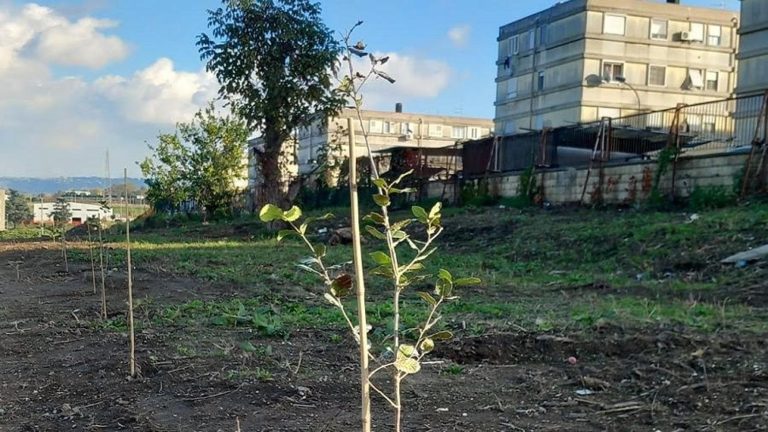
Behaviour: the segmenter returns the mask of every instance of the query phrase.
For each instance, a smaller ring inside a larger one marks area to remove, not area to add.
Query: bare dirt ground
[[[137,334],[137,355],[142,377],[128,380],[127,358],[128,342],[125,332],[103,327],[98,320],[99,296],[92,292],[86,269],[80,264],[63,273],[59,251],[51,243],[0,243],[0,431],[235,431],[237,417],[242,431],[353,431],[357,429],[358,403],[354,345],[329,342],[330,330],[298,330],[285,339],[263,339],[246,329],[146,327]],[[592,333],[519,332],[460,338],[431,357],[434,362],[405,386],[405,431],[768,431],[768,343],[763,334],[701,333],[670,327],[657,327],[638,332],[607,325]],[[136,294],[157,304],[249,294],[228,286],[139,271],[136,277]],[[122,286],[108,287],[110,315],[123,315],[125,297]],[[268,357],[241,352],[231,341],[245,339],[270,348]],[[384,405],[376,401],[377,430],[390,430],[391,422]],[[231,378],[245,366],[272,371],[269,376]],[[219,355],[193,355],[178,348],[186,346],[215,347]],[[121,285],[116,274],[111,285]]]

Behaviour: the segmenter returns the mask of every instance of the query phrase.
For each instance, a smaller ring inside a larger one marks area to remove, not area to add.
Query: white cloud
[[[454,46],[461,48],[466,46],[469,40],[471,29],[470,25],[460,25],[451,28],[448,32],[448,37]]]
[[[116,104],[127,119],[139,122],[162,124],[173,124],[179,121],[187,121],[198,109],[216,96],[218,84],[212,75],[203,71],[197,72],[176,71],[171,59],[161,58],[145,69],[138,71],[130,78],[115,76],[109,76],[98,79],[95,83],[95,88]]]
[[[56,13],[53,9],[35,4],[29,4],[20,9],[10,9],[0,12],[0,62],[0,68],[6,66],[23,51],[31,51],[38,60],[48,63],[69,66],[77,66],[95,69],[101,68],[113,62],[124,59],[129,53],[128,45],[118,37],[105,34],[101,31],[118,25],[113,21],[87,17],[72,21]]]
[[[406,102],[421,99],[432,99],[438,97],[450,84],[453,72],[448,64],[441,61],[394,53],[374,53],[378,57],[389,56],[389,61],[379,68],[397,81],[393,85],[382,79],[376,79],[367,83],[363,90],[365,108],[389,109],[397,102]],[[356,70],[363,72],[370,68],[370,63],[366,57],[355,61]]]
[[[203,71],[188,72],[177,69],[169,59],[160,59],[147,67],[127,76],[107,75],[92,80],[77,76],[57,76],[55,66],[60,65],[89,69],[96,69],[125,58],[129,53],[128,44],[117,37],[104,32],[116,25],[113,21],[86,17],[71,19],[54,9],[33,4],[17,7],[3,7],[4,2],[0,0],[0,87],[3,91],[0,100],[0,176],[42,176],[99,175],[103,172],[105,149],[110,148],[114,171],[125,166],[134,175],[139,174],[135,162],[147,155],[146,141],[152,142],[160,132],[172,131],[176,122],[186,121],[217,92],[216,80]]]

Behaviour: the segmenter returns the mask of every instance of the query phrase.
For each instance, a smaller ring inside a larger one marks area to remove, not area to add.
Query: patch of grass
[[[768,237],[768,202],[701,211],[693,221],[688,213],[624,210],[448,209],[444,219],[445,233],[425,270],[433,274],[443,267],[457,275],[480,277],[484,284],[478,289],[457,292],[461,299],[446,306],[441,326],[473,334],[521,327],[541,331],[588,328],[607,321],[629,326],[680,325],[706,331],[722,328],[757,330],[765,328],[764,309],[751,309],[735,301],[723,305],[711,293],[718,293],[718,288],[760,283],[767,270],[757,265],[746,270],[720,266],[720,258],[764,243]],[[195,223],[165,230],[138,231],[133,250],[136,266],[219,283],[247,287],[253,297],[206,302],[198,301],[149,308],[155,312],[142,312],[157,325],[198,325],[255,329],[261,337],[286,337],[298,328],[332,329],[341,341],[348,335],[341,315],[321,300],[306,302],[307,292],[319,289],[320,281],[294,265],[307,256],[304,246],[290,239],[279,244],[272,238],[233,234],[233,223],[219,223],[205,226]],[[392,315],[392,305],[382,300],[390,288],[381,280],[373,276],[368,279],[373,337],[385,339],[392,336],[385,323]],[[423,320],[426,309],[412,290],[404,293],[403,326],[411,330]],[[328,247],[328,263],[347,262],[352,258],[348,246]],[[122,244],[114,242],[111,259],[114,268],[124,266]],[[687,299],[703,296],[712,300],[693,304]],[[368,238],[367,251],[378,248],[378,242]],[[431,291],[431,279],[415,290]],[[75,251],[73,255],[87,261],[87,252]],[[395,220],[408,216],[402,212],[395,212]],[[349,302],[349,313],[354,315],[355,307]]]
[[[443,368],[442,368],[441,372],[445,374],[452,375],[459,375],[463,374],[465,369],[463,366],[453,363]]]

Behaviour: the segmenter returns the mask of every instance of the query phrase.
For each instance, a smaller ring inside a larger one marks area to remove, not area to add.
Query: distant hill
[[[61,191],[99,189],[104,188],[106,184],[106,180],[99,177],[77,177],[43,178],[5,177],[0,177],[0,188],[5,189],[14,189],[20,192],[30,194],[52,194]],[[139,178],[128,178],[128,182],[133,184],[137,187],[146,187],[144,180]],[[123,178],[116,178],[112,180],[112,185],[119,185],[123,184]]]

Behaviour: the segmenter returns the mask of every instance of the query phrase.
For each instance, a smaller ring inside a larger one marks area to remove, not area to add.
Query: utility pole
[[[107,148],[106,153],[106,165],[107,187],[107,201],[110,208],[112,207],[112,181],[110,173],[110,164],[109,151]]]

